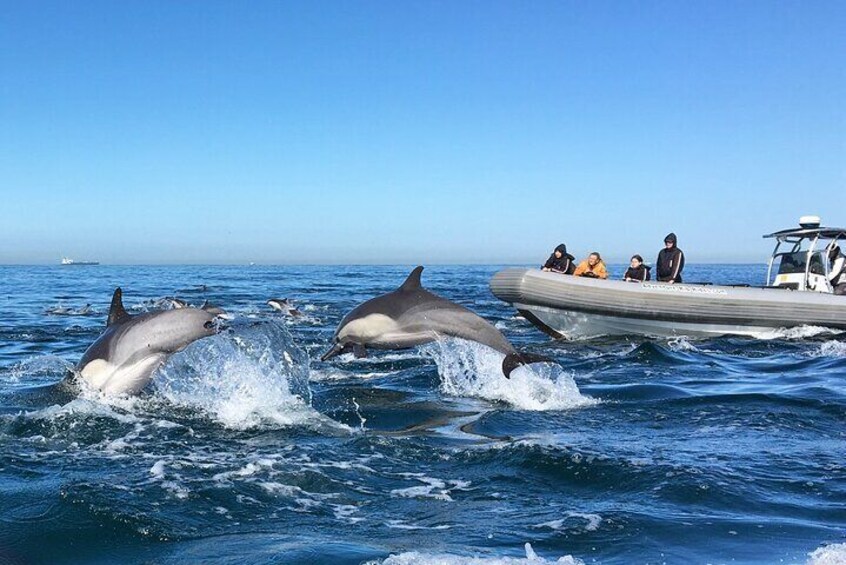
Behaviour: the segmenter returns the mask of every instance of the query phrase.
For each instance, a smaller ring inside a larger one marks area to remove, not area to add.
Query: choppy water
[[[354,305],[399,285],[411,267],[0,267],[0,562],[18,563],[314,563],[686,563],[838,563],[846,560],[846,336],[815,329],[773,333],[764,339],[652,340],[617,338],[555,344],[491,295],[486,284],[497,267],[429,267],[422,278],[428,289],[468,306],[497,325],[519,347],[555,358],[561,365],[520,368],[509,382],[499,372],[500,356],[476,345],[456,341],[415,350],[319,362],[338,321]],[[137,398],[65,397],[44,386],[57,382],[101,331],[113,288],[122,285],[126,307],[141,311],[163,296],[176,296],[198,305],[206,298],[236,315],[229,332],[197,343],[173,357],[154,379],[154,386]],[[690,266],[687,279],[759,283],[762,266]],[[294,320],[273,312],[264,303],[270,297],[291,297],[305,315]]]

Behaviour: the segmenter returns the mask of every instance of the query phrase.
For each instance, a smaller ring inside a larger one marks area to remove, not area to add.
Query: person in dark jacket
[[[682,272],[684,267],[685,261],[683,252],[677,246],[677,238],[674,233],[670,233],[664,238],[665,248],[660,251],[656,262],[657,272],[657,281],[672,283],[682,283]]]
[[[834,294],[839,295],[846,295],[846,258],[841,251],[839,246],[835,245],[829,252],[829,258],[831,262],[830,279]]]
[[[573,262],[575,258],[571,255],[567,253],[566,245],[563,243],[557,246],[546,262],[542,267],[543,271],[560,273],[561,274],[573,274],[575,267]]]
[[[642,257],[636,254],[631,259],[630,266],[626,271],[624,275],[624,281],[629,282],[640,282],[649,281],[651,278],[650,271],[650,267],[644,265]]]

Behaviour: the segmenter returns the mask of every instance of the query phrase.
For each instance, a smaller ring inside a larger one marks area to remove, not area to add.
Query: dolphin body
[[[287,298],[274,298],[268,300],[266,303],[274,310],[295,317],[302,315],[300,311],[295,308]]]
[[[449,336],[475,341],[506,354],[501,367],[506,378],[518,366],[535,362],[548,362],[552,360],[539,356],[519,353],[509,341],[492,325],[468,309],[432,293],[423,288],[420,280],[423,267],[418,265],[411,273],[406,280],[397,290],[369,300],[355,308],[342,319],[333,337],[334,346],[320,358],[324,361],[342,353],[352,352],[356,357],[366,357],[366,348],[381,349],[405,349],[434,341]]]
[[[169,356],[185,348],[196,340],[213,335],[218,331],[213,313],[197,308],[187,308],[150,312],[133,316],[127,313],[122,303],[122,291],[117,287],[112,298],[106,329],[86,351],[72,373],[72,378],[81,378],[94,388],[109,394],[136,394],[149,383],[155,370],[159,368]]]

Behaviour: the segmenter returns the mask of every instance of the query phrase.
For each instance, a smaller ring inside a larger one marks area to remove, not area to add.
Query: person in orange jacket
[[[573,276],[582,276],[592,278],[607,279],[608,276],[606,267],[598,252],[592,252],[587,259],[581,262],[576,269]]]

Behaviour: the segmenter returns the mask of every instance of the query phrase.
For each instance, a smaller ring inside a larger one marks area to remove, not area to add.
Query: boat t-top
[[[837,274],[832,269],[842,269],[842,262],[830,261],[832,250],[839,249],[839,245],[846,237],[846,229],[820,227],[820,218],[816,216],[805,216],[800,219],[800,227],[778,231],[764,236],[764,238],[776,238],[776,246],[768,263],[767,286],[786,288],[793,290],[833,293],[832,279]],[[773,269],[777,264],[777,270],[773,279]],[[842,282],[846,282],[845,275]]]
[[[819,216],[803,216],[798,228],[787,229],[763,236],[777,240],[768,264],[766,285],[757,287],[745,285],[677,284],[648,281],[638,283],[587,278],[523,268],[511,268],[496,273],[490,283],[493,295],[517,308],[518,312],[544,332],[557,338],[635,334],[657,336],[709,336],[730,334],[747,335],[771,334],[774,329],[807,326],[846,330],[846,296],[836,295],[833,283],[843,266],[843,255],[834,258],[834,252],[846,238],[846,228],[821,227]],[[846,283],[846,273],[838,282]]]

